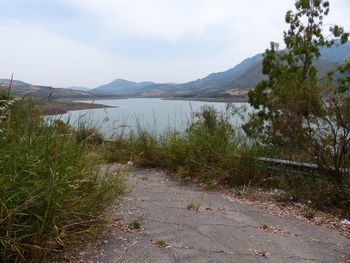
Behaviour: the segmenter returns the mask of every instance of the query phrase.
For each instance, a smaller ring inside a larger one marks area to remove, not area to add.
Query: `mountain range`
[[[88,89],[84,87],[72,87],[67,89],[33,85],[19,81],[13,81],[12,92],[19,95],[25,95],[37,97],[47,97],[50,93],[53,98],[83,98],[116,96],[129,97],[151,97],[174,98],[229,98],[233,96],[243,96],[251,88],[266,77],[262,74],[262,54],[257,54],[244,60],[233,68],[223,72],[213,73],[203,78],[185,83],[166,83],[144,82],[135,82],[122,79],[118,79],[93,89]],[[321,48],[321,57],[314,62],[320,76],[325,76],[327,72],[334,69],[348,58],[350,58],[350,41],[344,45],[336,45],[330,48]],[[8,88],[9,79],[0,79],[0,90]]]
[[[98,95],[140,96],[143,97],[229,97],[241,90],[247,90],[254,87],[257,83],[264,79],[262,72],[262,64],[263,54],[259,54],[246,59],[234,67],[226,71],[217,73],[213,73],[201,79],[181,84],[171,83],[165,83],[143,82],[139,83],[121,79],[117,79],[109,83],[96,88],[89,91],[90,93]],[[327,72],[334,69],[346,59],[350,57],[350,41],[344,45],[336,45],[330,48],[321,48],[321,56],[314,63],[319,72],[319,76],[325,76]]]

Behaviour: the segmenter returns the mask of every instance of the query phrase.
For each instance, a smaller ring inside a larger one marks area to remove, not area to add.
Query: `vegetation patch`
[[[65,249],[72,248],[95,234],[98,227],[104,224],[107,220],[105,209],[117,196],[124,192],[124,183],[118,176],[101,171],[102,160],[99,155],[95,153],[95,145],[96,139],[90,141],[89,136],[82,136],[82,131],[77,131],[59,121],[48,122],[40,117],[35,105],[29,100],[17,100],[11,104],[7,102],[12,99],[2,95],[2,103],[7,105],[7,112],[1,112],[0,131],[0,222],[0,262],[40,262],[47,261],[47,257]]]

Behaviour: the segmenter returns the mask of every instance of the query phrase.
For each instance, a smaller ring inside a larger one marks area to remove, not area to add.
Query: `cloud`
[[[71,6],[83,12],[98,24],[103,32],[100,44],[109,47],[110,51],[126,59],[131,57],[136,60],[138,65],[148,65],[147,69],[141,68],[135,68],[135,75],[141,76],[140,72],[148,71],[150,73],[146,79],[167,81],[187,81],[204,76],[213,72],[226,70],[238,63],[245,58],[259,52],[263,52],[271,40],[281,41],[284,24],[284,14],[287,9],[287,2],[279,0],[270,0],[267,5],[266,1],[256,0],[235,1],[229,0],[156,0],[150,1],[140,0],[64,0]],[[280,15],[266,15],[269,8],[271,13]],[[166,80],[163,76],[170,77]],[[153,68],[153,73],[149,70]]]
[[[66,86],[73,85],[88,85],[95,84],[100,81],[104,76],[112,77],[121,66],[122,63],[118,64],[115,59],[111,59],[108,55],[94,47],[64,36],[52,33],[34,25],[25,25],[15,22],[0,26],[0,34],[6,37],[7,41],[2,41],[1,48],[1,62],[0,71],[2,77],[10,76],[11,72],[14,72],[16,78],[39,84]]]
[[[126,34],[134,34],[141,37],[158,39],[173,42],[180,41],[187,37],[203,37],[211,28],[225,26],[229,24],[236,24],[247,27],[248,32],[251,28],[249,26],[250,22],[255,22],[260,17],[259,22],[264,22],[259,26],[270,25],[265,23],[271,20],[271,16],[264,15],[264,11],[269,8],[273,8],[272,12],[285,10],[286,2],[278,0],[270,0],[267,5],[266,1],[256,0],[247,0],[243,1],[221,0],[155,0],[151,1],[137,0],[64,0],[67,2],[90,13],[98,21],[109,27],[109,29]],[[244,25],[242,21],[248,22]]]
[[[95,47],[68,37],[50,32],[43,28],[36,25],[26,25],[22,24],[17,21],[13,21],[4,25],[0,25],[0,34],[6,37],[7,41],[3,41],[1,48],[0,76],[5,78],[10,76],[13,71],[16,79],[22,80],[30,83],[60,87],[79,86],[83,86],[94,87],[111,81],[116,78],[123,78],[138,81],[149,80],[163,82],[176,81],[177,79],[184,80],[191,80],[194,78],[201,77],[209,71],[207,67],[211,59],[203,57],[202,59],[195,60],[184,57],[175,58],[172,60],[164,60],[156,62],[120,57]]]
[[[116,30],[125,34],[135,34],[141,37],[153,38],[171,41],[178,41],[189,35],[199,35],[203,34],[207,26],[226,21],[231,18],[227,12],[220,12],[220,8],[213,8],[211,12],[205,12],[212,6],[206,0],[202,1],[164,0],[145,1],[135,0],[115,0],[117,1],[103,0],[98,1],[92,0],[70,0],[70,2],[80,8],[84,9],[89,12],[112,30]]]
[[[282,42],[282,33],[285,28],[284,17],[285,12],[293,7],[293,0],[272,0],[266,1],[254,0],[113,0],[5,0],[0,2],[4,15],[0,17],[0,33],[3,37],[1,51],[0,77],[8,77],[13,70],[17,78],[33,83],[60,86],[84,85],[93,87],[117,78],[123,78],[137,81],[150,80],[161,82],[183,82],[202,77],[214,72],[227,70],[247,57],[263,51],[268,47],[270,41]],[[325,22],[330,24],[337,23],[350,30],[350,22],[348,18],[349,0],[331,0],[331,14]]]

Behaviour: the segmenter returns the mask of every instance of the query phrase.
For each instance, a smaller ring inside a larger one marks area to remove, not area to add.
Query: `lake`
[[[98,100],[96,103],[117,107],[117,108],[94,109],[73,111],[61,115],[57,115],[49,118],[60,119],[74,126],[80,121],[86,122],[90,125],[96,126],[102,131],[106,138],[112,138],[118,136],[123,133],[126,134],[132,130],[136,130],[140,127],[159,134],[169,129],[175,129],[179,131],[184,131],[188,122],[192,119],[193,113],[199,111],[202,106],[207,105],[211,105],[220,111],[224,111],[227,103],[215,102],[208,102],[181,100],[164,100],[156,98],[132,98],[129,99]],[[238,116],[232,117],[232,123],[239,128],[243,121]],[[247,103],[234,103],[236,107],[246,107],[250,108]],[[92,101],[80,101],[87,103],[92,103]]]

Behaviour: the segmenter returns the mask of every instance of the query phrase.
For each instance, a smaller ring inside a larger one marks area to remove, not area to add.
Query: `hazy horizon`
[[[0,4],[2,15],[0,19],[0,32],[4,39],[1,50],[2,62],[0,68],[0,78],[9,78],[14,71],[15,79],[34,84],[58,87],[71,87],[80,86],[92,88],[112,81],[117,78],[138,82],[145,81],[182,83],[202,78],[211,73],[228,70],[246,58],[262,52],[268,47],[270,41],[282,42],[283,31],[286,26],[284,20],[285,13],[294,6],[294,0],[273,0],[269,1],[249,0],[244,1],[220,0],[143,0],[31,0],[2,0]],[[350,22],[348,15],[350,8],[350,0],[331,0],[330,14],[325,21],[326,28],[332,24],[338,24],[350,31]]]

